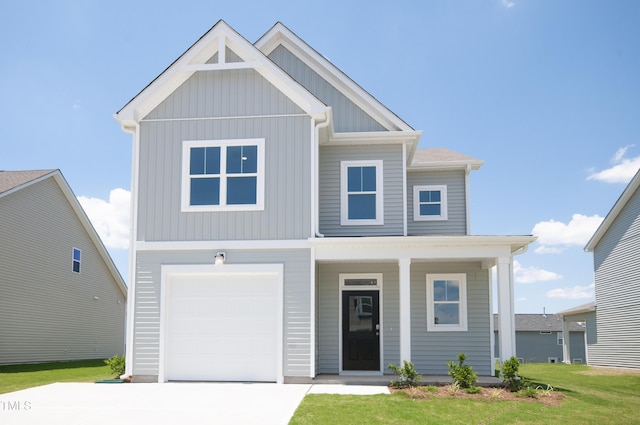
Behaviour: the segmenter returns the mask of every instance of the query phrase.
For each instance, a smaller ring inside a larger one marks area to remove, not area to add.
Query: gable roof
[[[576,314],[581,314],[595,311],[597,310],[597,306],[595,301],[594,301],[584,304],[568,309],[562,311],[557,313],[557,315],[562,316],[568,316]]]
[[[30,171],[0,171],[0,202],[8,195],[40,182],[51,177],[59,187],[75,213],[81,224],[91,239],[103,260],[122,294],[126,299],[127,293],[127,289],[124,281],[96,231],[72,190],[63,176],[60,170],[34,170]]]
[[[407,171],[412,171],[428,169],[465,169],[478,170],[484,163],[484,161],[444,148],[428,148],[424,149],[419,149],[415,151],[411,164]]]
[[[307,90],[299,84],[224,21],[220,20],[156,78],[114,115],[114,118],[120,122],[123,129],[132,128],[182,84],[197,71],[231,69],[254,69],[288,97],[302,109],[316,120],[323,121],[327,119],[327,107]],[[226,62],[226,48],[232,50],[242,61]],[[218,52],[218,60],[215,64],[209,62]]]
[[[624,207],[640,186],[640,169],[639,169],[605,218],[589,241],[585,247],[585,251],[592,252],[611,225],[616,219]]]
[[[390,131],[413,131],[415,130],[365,90],[333,64],[280,22],[278,22],[254,44],[266,57],[279,46],[283,46],[301,60],[319,75],[344,94],[348,98]]]
[[[561,315],[547,314],[515,314],[515,331],[536,332],[561,332],[562,330],[563,321]],[[569,331],[585,331],[584,327],[572,321],[569,326]],[[494,330],[499,330],[498,314],[493,314],[494,324]]]

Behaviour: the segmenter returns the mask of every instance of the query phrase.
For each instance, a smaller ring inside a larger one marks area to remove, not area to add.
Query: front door
[[[343,370],[358,371],[380,371],[380,342],[379,309],[379,291],[342,291],[342,318]]]

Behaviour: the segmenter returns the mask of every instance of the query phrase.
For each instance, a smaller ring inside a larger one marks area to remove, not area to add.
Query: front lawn
[[[520,374],[535,385],[546,388],[550,386],[557,392],[564,394],[564,398],[556,403],[545,403],[542,394],[539,400],[528,398],[512,401],[503,400],[498,397],[471,397],[452,395],[443,397],[429,396],[418,398],[399,391],[389,395],[363,396],[348,396],[311,394],[306,396],[290,421],[291,425],[306,424],[528,424],[621,424],[640,423],[640,408],[637,404],[640,394],[640,373],[596,368],[580,365],[548,364],[525,364],[520,367]]]
[[[6,393],[57,382],[93,382],[106,379],[113,378],[110,367],[105,364],[103,360],[84,360],[82,361],[56,362],[52,363],[30,364],[12,365],[0,366],[0,394]]]

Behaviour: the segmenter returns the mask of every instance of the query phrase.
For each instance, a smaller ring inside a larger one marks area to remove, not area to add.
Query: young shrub
[[[515,356],[513,356],[502,364],[501,373],[502,378],[505,385],[511,392],[516,392],[521,389],[523,384],[521,378],[518,373],[519,362]]]
[[[123,375],[125,371],[125,357],[123,356],[116,355],[104,361],[111,369],[115,376],[119,376]]]
[[[449,369],[448,375],[452,376],[453,383],[464,389],[474,387],[477,382],[477,374],[473,371],[471,366],[463,364],[466,359],[466,355],[463,353],[458,353],[458,362],[457,366],[452,360],[447,362]]]
[[[422,375],[417,373],[412,362],[404,360],[403,362],[403,366],[393,364],[389,364],[388,368],[399,376],[399,381],[392,381],[390,385],[396,387],[412,387],[419,386],[422,379]]]
[[[466,393],[471,394],[477,394],[481,393],[482,390],[481,387],[477,386],[471,386],[473,387],[466,388],[465,391]]]

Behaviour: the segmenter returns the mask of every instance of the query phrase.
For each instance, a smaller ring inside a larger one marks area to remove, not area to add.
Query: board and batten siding
[[[86,359],[101,359],[124,354],[125,297],[119,289],[96,247],[58,185],[51,177],[0,198],[0,324],[0,364],[40,362]],[[72,251],[73,247],[81,249],[81,273],[72,273]]]
[[[633,368],[640,368],[640,190],[636,190],[594,249],[595,285],[597,308],[596,314],[597,326],[597,343],[589,346],[589,363],[593,365]]]
[[[403,190],[404,178],[402,150],[401,145],[374,145],[366,147],[358,146],[324,146],[320,148],[319,168],[320,172],[319,197],[319,216],[320,232],[326,236],[398,236],[403,235]],[[362,160],[383,160],[384,225],[341,225],[341,161],[359,161]]]
[[[310,237],[310,199],[311,117],[301,114],[301,110],[280,92],[253,70],[228,71],[196,73],[140,123],[140,136],[137,240],[148,241],[301,239]],[[181,212],[182,144],[188,140],[220,140],[246,138],[265,138],[265,207],[262,211]]]
[[[457,362],[457,353],[465,353],[467,357],[466,364],[470,365],[480,375],[492,375],[492,350],[490,337],[491,303],[489,296],[489,270],[481,269],[479,263],[441,263],[413,262],[411,268],[411,357],[417,371],[423,374],[447,375],[448,371],[447,361],[451,360]],[[467,310],[468,332],[427,332],[426,274],[465,273],[467,278]]]
[[[339,274],[359,273],[383,273],[382,291],[380,297],[382,308],[380,316],[382,323],[383,362],[386,373],[392,373],[385,367],[390,363],[398,364],[400,360],[399,347],[400,343],[399,338],[399,269],[397,264],[390,263],[376,264],[352,264],[343,263],[339,264],[318,264],[318,287],[317,334],[318,354],[317,359],[318,367],[317,372],[323,374],[337,374],[339,370],[339,346],[341,342],[339,336],[339,312],[341,291],[339,278]]]
[[[311,365],[310,344],[311,327],[310,312],[310,250],[226,250],[226,264],[284,264],[283,359],[284,364],[283,371],[285,377],[308,377]],[[165,264],[177,265],[212,264],[212,255],[210,251],[168,251],[166,252],[137,252],[135,307],[133,375],[142,377],[146,380],[156,380],[159,369],[161,266]]]
[[[319,75],[302,61],[283,46],[279,46],[267,56],[292,77],[296,81],[304,87],[326,105],[331,106],[333,110],[334,126],[335,132],[353,132],[386,131],[384,127],[332,85]]]
[[[421,171],[407,173],[407,186],[408,236],[414,236],[437,235],[467,235],[466,223],[467,221],[466,212],[466,202],[465,171],[432,171],[426,172]],[[447,207],[448,216],[447,220],[441,221],[414,221],[414,186],[422,186],[424,185],[445,185],[447,188]]]

